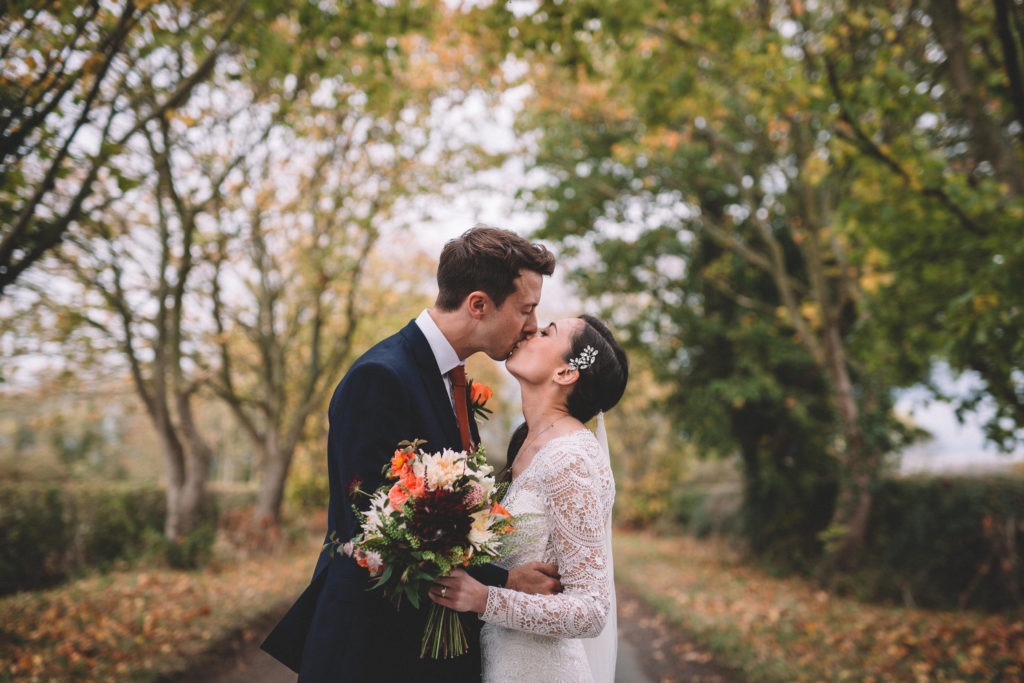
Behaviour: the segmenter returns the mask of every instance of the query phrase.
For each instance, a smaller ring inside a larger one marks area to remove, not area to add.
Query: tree
[[[162,445],[167,475],[167,513],[164,535],[174,542],[193,531],[201,520],[212,453],[208,440],[200,431],[193,403],[206,378],[199,372],[202,326],[196,315],[199,305],[194,283],[203,270],[202,247],[212,236],[203,226],[203,215],[218,196],[220,186],[242,157],[231,153],[212,169],[212,181],[183,188],[182,177],[188,177],[179,161],[184,138],[197,142],[196,131],[189,128],[191,121],[164,117],[143,130],[145,153],[120,156],[122,162],[135,173],[135,187],[121,196],[119,189],[104,197],[104,210],[92,212],[80,219],[82,229],[69,237],[47,274],[69,277],[82,288],[66,303],[50,294],[46,304],[75,328],[78,340],[102,351],[115,352],[123,359]],[[225,133],[212,125],[201,131],[208,136]]]
[[[633,290],[650,293],[640,299],[662,330],[638,341],[667,348],[684,371],[690,351],[671,335],[683,321],[712,326],[722,310],[740,306],[751,328],[793,339],[801,347],[818,379],[797,381],[805,390],[824,389],[835,426],[824,443],[839,466],[839,491],[832,522],[835,561],[853,562],[863,546],[870,516],[871,492],[893,442],[890,392],[880,373],[858,356],[857,334],[864,321],[864,283],[874,275],[865,244],[838,219],[854,178],[851,160],[829,130],[834,121],[824,76],[798,47],[807,34],[792,35],[778,22],[788,6],[782,3],[693,5],[683,11],[662,5],[543,2],[532,16],[513,19],[492,7],[491,20],[500,27],[514,24],[514,46],[536,63],[535,93],[523,127],[542,132],[537,162],[552,174],[552,182],[526,195],[548,214],[543,236],[594,246],[597,264],[586,277],[596,290],[617,291],[610,271],[635,269]],[[782,369],[760,363],[767,350],[734,343],[733,373],[747,365],[775,373]],[[783,393],[782,410],[767,411],[800,422],[817,413],[811,424],[822,427],[821,412]],[[729,397],[743,406],[743,394]]]
[[[206,360],[212,391],[230,406],[257,450],[262,479],[255,515],[262,520],[277,520],[289,468],[310,416],[324,406],[346,363],[353,359],[353,338],[363,317],[372,311],[367,306],[367,289],[396,283],[368,282],[367,264],[384,229],[394,231],[410,198],[428,191],[444,159],[436,158],[437,167],[420,162],[433,143],[427,124],[435,94],[417,84],[411,72],[395,72],[393,97],[371,104],[357,85],[326,79],[311,101],[293,103],[291,126],[278,128],[269,143],[246,159],[216,215],[219,236],[209,258],[215,270],[209,286],[217,355]]]
[[[220,199],[227,177],[265,136],[273,122],[250,115],[251,91],[221,107],[219,93],[204,84],[194,86],[191,99],[157,117],[144,120],[150,83],[173,82],[194,69],[192,45],[174,30],[192,25],[186,12],[162,16],[173,39],[150,47],[123,78],[139,90],[126,106],[138,108],[118,115],[144,121],[111,159],[118,172],[97,168],[93,201],[79,213],[76,230],[65,235],[64,243],[37,272],[25,277],[24,289],[34,291],[42,313],[57,316],[52,332],[65,347],[86,349],[85,358],[108,363],[116,357],[127,370],[159,438],[166,466],[167,506],[165,537],[176,543],[202,522],[212,450],[195,414],[195,398],[207,379],[202,372],[203,336],[202,301],[195,287],[209,267],[203,258],[206,245],[216,240],[206,216]],[[210,67],[212,80],[226,84],[237,71],[237,62],[224,60]],[[52,282],[73,283],[78,287],[51,288]],[[203,173],[196,173],[190,162],[202,167]]]
[[[187,11],[162,12],[159,4],[128,1],[121,3],[18,3],[20,11],[0,18],[0,59],[5,64],[0,79],[0,294],[59,242],[88,208],[100,175],[124,182],[112,159],[151,122],[184,103],[196,86],[208,77],[248,7],[247,0],[226,3],[192,2]],[[188,69],[164,70],[162,80],[138,82],[139,66],[157,57],[165,46],[188,54]]]
[[[112,351],[123,357],[164,444],[168,473],[168,538],[175,539],[195,526],[203,500],[212,451],[194,416],[193,399],[207,388],[230,407],[251,439],[262,477],[256,516],[277,519],[289,465],[311,414],[322,406],[351,353],[353,335],[364,310],[366,262],[379,237],[411,197],[443,183],[454,144],[431,134],[430,126],[447,111],[444,98],[456,103],[457,57],[466,47],[430,43],[430,23],[409,22],[410,16],[430,19],[432,5],[379,5],[371,20],[347,22],[330,12],[279,16],[266,29],[273,38],[259,53],[239,52],[225,57],[186,103],[147,125],[118,158],[119,183],[101,175],[97,206],[78,219],[83,229],[58,250],[47,275],[70,276],[83,290],[68,297],[50,294],[38,278],[28,286],[75,331],[72,342],[88,345],[96,356]],[[187,68],[190,54],[166,48],[150,69]],[[342,51],[334,28],[349,32],[353,44]],[[148,82],[155,74],[142,72],[137,81]]]
[[[934,357],[946,361],[957,371],[973,371],[980,380],[969,396],[949,396],[963,413],[985,405],[993,409],[985,429],[990,440],[1008,451],[1024,440],[1024,386],[1021,363],[1024,341],[1024,316],[1020,226],[1024,220],[1024,56],[1024,10],[1018,2],[935,0],[922,3],[873,3],[834,6],[832,12],[794,16],[806,32],[824,36],[806,50],[826,79],[837,117],[833,128],[849,155],[857,157],[858,177],[844,211],[844,221],[878,248],[883,277],[873,320],[882,330],[882,336],[900,343],[877,347],[878,356],[891,367],[914,374]]]

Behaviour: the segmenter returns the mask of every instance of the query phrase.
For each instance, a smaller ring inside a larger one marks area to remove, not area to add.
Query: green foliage
[[[122,487],[78,489],[21,485],[0,486],[0,592],[5,593],[54,585],[90,567],[107,568],[116,560],[128,559],[142,551],[148,530],[162,530],[165,504],[163,491],[155,487],[130,489]]]
[[[842,579],[840,585],[867,598],[907,602],[924,607],[1002,610],[1019,608],[1024,602],[1024,560],[1019,549],[1024,548],[1024,479],[984,477],[887,479],[876,491],[875,506],[864,570]]]
[[[902,3],[869,2],[806,19],[806,24],[824,36],[815,61],[828,75],[829,90],[838,116],[833,134],[843,142],[857,177],[841,210],[848,231],[867,238],[875,249],[875,271],[880,275],[868,306],[875,312],[871,325],[880,329],[872,363],[886,363],[903,378],[920,376],[920,366],[939,356],[961,371],[974,371],[981,380],[973,393],[949,397],[965,412],[989,402],[986,436],[1007,450],[1024,440],[1024,389],[1020,381],[1024,343],[1023,283],[1024,247],[1019,233],[1024,216],[1024,83],[1021,78],[1024,9],[1019,4],[1000,2],[931,3],[915,8]]]
[[[690,469],[698,459],[697,451],[692,444],[680,442],[672,420],[663,407],[665,396],[672,388],[661,384],[645,356],[634,353],[630,357],[630,380],[622,399],[606,417],[613,472],[616,480],[615,521],[620,526],[645,527],[662,523],[670,513],[670,499],[679,486],[690,478]]]
[[[855,570],[830,575],[829,586],[865,601],[898,603],[927,608],[996,611],[1018,609],[1024,602],[1024,559],[1019,548],[1024,547],[1024,479],[1013,477],[920,477],[882,480],[874,492],[874,509],[863,560]],[[809,577],[816,568],[813,562],[821,547],[800,545],[799,526],[815,516],[799,512],[788,518],[782,502],[773,509],[765,504],[763,525],[750,517],[749,498],[740,496],[736,485],[695,481],[679,487],[672,499],[672,518],[694,537],[739,536],[757,553],[758,563],[786,575],[795,572]],[[819,527],[830,518],[830,510],[818,510]],[[832,533],[840,538],[845,530],[822,531],[823,541]],[[771,542],[758,538],[758,528]]]
[[[64,501],[60,491],[54,488],[39,489],[16,487],[3,487],[0,491],[0,579],[0,593],[5,594],[19,590],[35,588],[63,580],[67,571],[64,561],[73,534],[65,523]]]
[[[673,495],[671,504],[672,520],[685,528],[687,532],[698,538],[705,538],[709,536],[739,536],[743,529],[743,517],[741,513],[743,498],[740,488],[730,483],[716,485],[700,484],[689,484],[682,487]]]
[[[77,491],[70,502],[72,506],[71,513],[78,523],[73,532],[77,543],[82,547],[79,563],[83,567],[109,568],[115,560],[130,559],[145,537],[147,530],[161,528],[165,507],[164,492],[159,487],[135,488],[85,489]]]
[[[327,474],[311,464],[308,456],[296,459],[286,483],[285,490],[285,499],[293,512],[302,515],[312,512],[326,509],[329,498],[329,482]]]
[[[546,214],[542,236],[562,242],[569,257],[578,253],[578,280],[617,320],[630,322],[636,351],[651,353],[666,380],[681,387],[669,404],[683,431],[721,452],[738,451],[744,459],[747,536],[756,547],[786,557],[814,557],[822,528],[846,529],[834,559],[857,555],[872,490],[889,454],[910,437],[892,415],[891,387],[925,382],[936,358],[982,377],[979,391],[955,398],[963,412],[992,401],[996,409],[986,433],[1006,449],[1024,435],[1024,316],[1020,226],[1024,217],[1024,85],[1020,78],[1024,9],[1011,3],[698,3],[565,3],[549,0],[525,16],[504,5],[490,5],[485,19],[507,47],[539,67],[531,72],[535,93],[518,120],[523,130],[538,131],[535,164],[547,170],[549,181],[521,192],[529,206]]]
[[[205,520],[180,539],[168,540],[161,535],[158,539],[151,536],[151,542],[157,542],[164,559],[169,567],[176,569],[196,569],[205,565],[212,556],[212,550],[215,537],[215,523]]]
[[[173,543],[165,540],[163,535],[166,500],[165,490],[155,486],[52,486],[28,484],[7,484],[0,487],[0,594],[37,589],[57,584],[92,569],[105,571],[120,563],[144,560],[179,568],[197,568],[210,558],[220,510],[235,510],[252,504],[253,492],[214,492],[202,513],[202,521],[195,531]]]
[[[780,29],[780,18],[796,10],[783,4],[689,3],[684,6],[600,3],[570,6],[544,1],[534,16],[511,19],[521,54],[550,68],[519,120],[523,128],[540,132],[535,163],[547,170],[551,181],[523,192],[526,203],[546,214],[541,236],[561,242],[570,256],[577,251],[577,278],[586,294],[602,298],[608,316],[629,326],[633,349],[651,356],[663,382],[678,387],[667,404],[683,435],[718,453],[740,453],[745,468],[745,526],[753,548],[807,561],[818,553],[817,534],[833,516],[851,518],[858,493],[879,475],[884,455],[897,445],[884,370],[861,357],[864,311],[861,281],[864,241],[835,220],[853,179],[848,158],[829,129],[835,122],[821,70],[813,68],[799,21]],[[855,545],[864,525],[850,531]]]

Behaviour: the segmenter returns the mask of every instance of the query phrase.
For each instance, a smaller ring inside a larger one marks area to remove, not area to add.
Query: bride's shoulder
[[[544,461],[549,471],[561,471],[574,465],[583,464],[592,459],[599,450],[599,444],[593,433],[584,426],[569,433],[556,438],[549,442],[546,455]]]
[[[549,446],[551,450],[564,453],[585,452],[598,447],[597,439],[591,430],[585,426],[581,426],[557,437],[549,442]]]

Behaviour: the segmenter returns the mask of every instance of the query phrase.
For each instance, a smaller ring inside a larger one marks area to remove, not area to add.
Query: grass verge
[[[970,612],[945,612],[865,604],[819,590],[809,582],[794,578],[777,578],[746,564],[723,541],[700,541],[687,536],[660,537],[650,534],[616,530],[615,543],[616,577],[677,625],[694,634],[723,662],[755,681],[1017,681],[1024,675],[1024,616],[1020,614],[988,615]]]

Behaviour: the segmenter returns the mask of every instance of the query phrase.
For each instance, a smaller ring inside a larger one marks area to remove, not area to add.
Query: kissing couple
[[[382,471],[400,441],[423,438],[425,451],[466,450],[480,441],[475,420],[466,411],[465,359],[480,351],[501,362],[520,385],[524,422],[512,436],[508,451],[509,486],[501,503],[515,518],[517,543],[498,563],[454,570],[431,585],[429,599],[458,613],[469,643],[466,654],[448,659],[420,658],[420,643],[429,609],[396,608],[380,591],[370,591],[371,575],[350,557],[321,552],[310,584],[260,647],[298,673],[300,682],[369,681],[613,681],[615,665],[616,631],[611,549],[611,515],[615,487],[603,433],[603,413],[616,405],[626,388],[628,357],[601,320],[585,315],[538,326],[536,315],[544,277],[553,274],[556,258],[545,248],[506,230],[478,225],[444,245],[437,270],[438,295],[433,307],[354,361],[330,401],[327,457],[330,491],[327,526],[341,538],[354,538],[361,530],[350,494],[355,487],[372,492],[385,483]],[[597,415],[597,437],[584,425]]]

